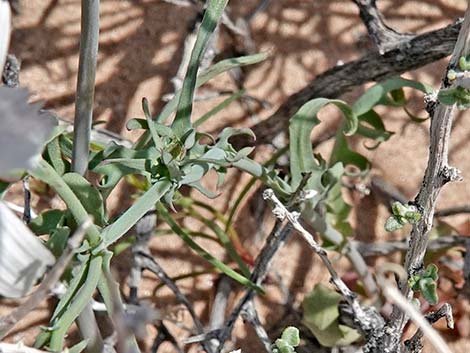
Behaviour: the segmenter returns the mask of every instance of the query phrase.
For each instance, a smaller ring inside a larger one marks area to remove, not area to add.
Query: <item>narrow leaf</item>
[[[194,92],[196,87],[197,74],[201,60],[209,40],[219,21],[229,0],[209,0],[198,33],[188,66],[188,69],[183,84],[181,96],[179,100],[176,116],[172,126],[177,136],[182,137],[191,127],[191,116]]]

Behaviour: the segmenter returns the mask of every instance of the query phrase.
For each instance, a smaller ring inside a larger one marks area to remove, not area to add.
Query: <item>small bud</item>
[[[447,76],[448,80],[452,81],[456,79],[457,77],[457,72],[454,70],[450,69],[447,74]]]

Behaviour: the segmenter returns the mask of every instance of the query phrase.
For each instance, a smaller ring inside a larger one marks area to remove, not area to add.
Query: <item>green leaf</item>
[[[196,84],[196,88],[201,86],[213,78],[221,74],[234,68],[258,63],[266,59],[268,53],[259,53],[257,54],[227,59],[221,61],[213,65],[204,71],[197,77]],[[156,123],[162,123],[176,110],[181,94],[181,90],[176,92],[174,97],[166,104],[161,112],[155,120]],[[150,139],[150,135],[148,131],[146,131],[135,145],[136,148],[139,149],[147,145]]]
[[[435,281],[434,281],[430,278],[423,278],[419,281],[420,291],[423,297],[428,303],[432,305],[436,305],[438,303],[439,299],[438,300],[437,285]]]
[[[138,220],[144,216],[146,212],[150,210],[167,192],[170,188],[172,184],[169,180],[163,179],[158,181],[147,191],[123,214],[112,224],[104,229],[102,233],[103,241],[103,247],[107,247],[122,237],[127,231],[133,227]]]
[[[336,136],[335,143],[331,154],[330,161],[330,165],[340,162],[346,165],[352,165],[357,167],[360,171],[361,175],[365,174],[369,171],[370,167],[369,161],[362,155],[350,149],[345,136],[339,130]]]
[[[97,189],[92,185],[84,177],[77,173],[65,173],[62,177],[65,182],[72,190],[76,195],[88,213],[93,216],[95,224],[102,226],[106,223],[106,219],[103,199],[102,199],[101,195]]]
[[[395,216],[404,217],[406,216],[404,215],[408,212],[409,208],[401,203],[397,201],[392,203],[392,211]]]
[[[342,299],[341,295],[321,284],[317,284],[314,289],[304,300],[303,305],[304,317],[303,322],[309,329],[323,346],[328,347],[348,345],[359,339],[362,336],[355,330],[339,323],[338,319],[339,315],[338,304]]]
[[[164,221],[168,224],[175,234],[179,236],[185,243],[199,255],[222,272],[236,281],[243,285],[262,293],[264,292],[261,287],[252,282],[244,276],[238,273],[213,256],[205,250],[192,239],[190,235],[186,232],[173,220],[165,206],[158,202],[157,207],[157,211]]]
[[[146,119],[142,119],[135,118],[131,119],[126,123],[126,127],[128,130],[147,129],[149,128],[149,126]]]
[[[55,329],[52,332],[50,343],[50,349],[53,351],[62,351],[64,339],[69,328],[90,301],[95,290],[101,275],[102,257],[100,256],[96,256],[90,258],[86,279],[67,309],[58,319],[54,326]]]
[[[393,134],[393,132],[387,131],[380,116],[374,110],[370,110],[370,111],[358,117],[359,123],[358,127],[357,134],[373,140],[377,142],[376,146],[368,147],[364,142],[364,146],[368,149],[374,149],[381,143],[388,140]]]
[[[392,232],[400,229],[403,228],[404,224],[398,217],[394,216],[390,216],[386,221],[385,225],[384,227],[387,232]]]
[[[434,281],[437,281],[438,279],[438,267],[434,264],[429,264],[426,269],[424,273],[423,277],[430,278]]]
[[[152,122],[152,118],[149,107],[148,102],[148,100],[144,97],[142,100],[142,105],[145,117],[146,117],[147,125],[150,131],[154,144],[157,149],[161,149],[165,146],[157,131],[153,123]]]
[[[296,347],[300,344],[300,340],[299,329],[293,326],[288,326],[290,327],[285,328],[281,336],[281,339],[288,343],[291,346]]]
[[[37,217],[30,222],[29,225],[30,229],[37,235],[50,234],[54,230],[63,224],[64,219],[66,211],[54,209],[55,210],[47,210],[43,212]]]
[[[70,235],[71,231],[72,230],[68,227],[60,227],[52,231],[51,235],[46,244],[53,254],[57,257],[61,255],[67,244],[67,241]]]
[[[67,349],[68,353],[81,353],[86,347],[88,343],[88,340],[82,340],[82,341],[78,343]]]
[[[44,160],[40,160],[36,168],[29,172],[32,176],[46,183],[52,187],[62,199],[68,207],[78,225],[81,225],[89,219],[88,213],[75,193],[52,167],[51,165]],[[93,224],[87,229],[87,238],[91,244],[96,245],[100,239],[100,233],[97,227]]]
[[[303,304],[304,316],[308,322],[315,324],[319,329],[323,330],[335,322],[339,316],[338,305],[341,300],[341,295],[325,286],[321,284],[317,284],[309,295],[304,300]]]
[[[310,136],[312,131],[320,122],[317,116],[318,113],[325,105],[332,104],[338,107],[346,118],[346,127],[343,132],[348,136],[356,132],[358,125],[358,119],[349,106],[343,101],[334,99],[318,98],[308,102],[301,107],[290,120],[289,130],[290,144],[291,171],[292,181],[292,188],[296,188],[302,178],[302,173],[311,172],[315,170],[319,170],[318,164],[314,158]]]
[[[61,149],[60,147],[59,136],[58,136],[52,140],[46,147],[47,155],[50,162],[59,175],[63,175],[66,171],[68,169],[66,164],[62,157]]]
[[[289,343],[282,339],[277,339],[275,342],[275,350],[279,352],[280,353],[295,353],[295,349],[293,346],[289,345]]]
[[[427,94],[432,93],[433,89],[432,86],[411,80],[400,78],[394,78],[375,85],[366,91],[352,106],[352,113],[358,116],[366,113],[372,109],[375,106],[381,103],[389,92],[395,91],[404,87],[411,87]]]
[[[242,97],[246,90],[242,89],[233,94],[229,97],[213,108],[208,112],[194,122],[193,126],[195,127],[199,127],[201,125],[209,119],[226,108],[233,102],[241,97]]]
[[[211,36],[221,18],[228,0],[209,0],[204,14],[190,58],[186,75],[183,84],[176,114],[172,127],[176,135],[181,138],[191,127],[191,116],[194,92],[196,87],[196,82],[198,69],[205,50]]]

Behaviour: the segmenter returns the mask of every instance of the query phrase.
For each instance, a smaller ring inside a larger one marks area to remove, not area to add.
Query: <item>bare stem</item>
[[[75,106],[74,135],[72,153],[72,170],[77,173],[84,176],[88,168],[90,138],[93,115],[93,107],[97,59],[99,36],[99,0],[82,0],[81,5],[81,24],[80,45],[79,64],[77,82],[77,92]],[[90,302],[77,319],[80,331],[84,339],[88,339],[87,352],[100,352],[103,347],[103,343]]]
[[[82,11],[81,22],[80,49],[78,74],[77,81],[77,93],[75,105],[74,136],[72,163],[72,170],[84,176],[87,170],[92,119],[94,94],[99,34],[99,0],[82,0],[81,11]]]

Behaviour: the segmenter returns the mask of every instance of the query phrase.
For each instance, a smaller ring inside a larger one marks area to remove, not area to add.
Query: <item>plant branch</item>
[[[395,286],[385,283],[381,283],[384,296],[393,302],[396,307],[403,312],[406,312],[414,323],[419,327],[422,332],[422,334],[426,336],[439,353],[452,353],[447,344],[439,334],[419,311],[413,305]],[[384,352],[384,346],[376,347],[378,351]],[[391,352],[396,352],[396,350],[392,350]]]
[[[454,321],[452,313],[452,309],[451,304],[445,303],[436,311],[429,312],[425,316],[426,320],[431,324],[435,323],[442,318],[446,319],[447,326],[450,330],[454,328]],[[419,328],[410,340],[405,341],[405,346],[409,353],[421,353],[423,346],[421,340],[423,337],[423,331]]]
[[[158,263],[148,254],[144,252],[139,252],[134,255],[136,260],[141,268],[147,269],[156,275],[174,294],[177,300],[185,306],[193,320],[196,330],[197,334],[204,334],[204,328],[196,313],[192,304],[185,295],[181,292],[177,286],[173,281]],[[212,348],[203,341],[202,344],[204,348],[207,352],[212,352]]]
[[[241,316],[250,323],[254,329],[256,334],[261,342],[266,352],[271,353],[271,342],[266,331],[262,325],[260,321],[258,313],[254,305],[253,300],[250,300],[245,307],[244,311]]]
[[[362,308],[355,294],[350,290],[337,273],[328,257],[327,252],[316,242],[314,238],[300,223],[298,219],[300,214],[289,211],[276,196],[272,190],[268,189],[263,194],[264,198],[271,201],[274,205],[273,214],[282,221],[286,219],[292,226],[302,237],[313,251],[318,255],[330,274],[331,281],[346,301],[352,311],[355,326],[367,337],[375,336],[375,332],[383,327],[384,324],[383,319],[373,308],[367,309]]]
[[[369,34],[373,39],[381,54],[387,52],[388,50],[396,48],[404,42],[413,38],[414,34],[405,34],[399,33],[385,24],[384,19],[382,15],[377,8],[376,4],[376,0],[352,0],[358,7],[360,12],[360,16],[366,27]]]
[[[74,136],[72,163],[72,169],[79,174],[84,175],[88,168],[88,159],[93,110],[93,105],[95,85],[96,67],[98,49],[99,29],[99,0],[82,0],[81,11],[81,23],[80,46],[79,64],[77,82],[77,93],[75,105]]]
[[[256,144],[270,144],[278,134],[287,131],[289,120],[301,106],[310,100],[318,97],[331,98],[336,98],[356,87],[371,81],[380,81],[405,72],[416,69],[448,56],[452,51],[461,26],[460,21],[444,28],[424,33],[404,42],[400,45],[388,51],[382,55],[378,52],[366,54],[360,59],[338,66],[334,67],[319,75],[305,87],[291,96],[267,119],[253,126],[252,129],[257,137]],[[234,146],[238,147],[252,143],[248,137],[239,136],[234,142]]]
[[[382,242],[368,243],[356,241],[351,241],[355,245],[360,254],[364,257],[370,257],[388,255],[395,252],[406,252],[410,245],[405,241],[398,241]],[[445,250],[458,246],[464,246],[468,236],[460,235],[451,235],[447,236],[442,236],[428,242],[427,251],[434,252]]]
[[[429,234],[433,224],[434,213],[437,201],[441,188],[448,182],[460,180],[460,176],[458,170],[448,165],[448,148],[453,117],[454,106],[445,106],[435,101],[431,110],[430,145],[428,162],[421,188],[414,201],[421,213],[421,218],[413,227],[410,237],[409,247],[406,253],[404,268],[407,272],[408,278],[419,273],[424,270],[423,260],[427,249]],[[401,337],[408,318],[401,305],[396,304],[394,308],[386,332],[384,346],[393,351],[399,350]],[[465,16],[448,68],[454,68],[461,56],[467,56],[470,51],[470,7],[468,7]],[[413,297],[406,278],[401,280],[399,285],[402,295],[409,300]],[[442,88],[448,87],[447,73],[445,71]]]
[[[268,237],[264,246],[257,258],[250,280],[255,284],[260,285],[266,276],[275,255],[285,242],[291,231],[291,226],[288,224],[282,227],[281,228],[282,222],[277,221]],[[219,353],[222,349],[225,342],[229,337],[233,329],[236,320],[244,309],[248,302],[254,298],[255,292],[252,288],[248,288],[243,296],[239,301],[232,311],[221,330],[215,334],[219,344],[216,352]],[[209,335],[206,339],[212,338]]]

